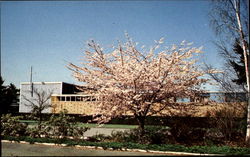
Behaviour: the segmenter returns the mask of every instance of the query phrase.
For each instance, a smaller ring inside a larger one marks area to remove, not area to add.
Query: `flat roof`
[[[43,81],[39,82],[31,82],[34,84],[67,84],[76,86],[80,86],[78,85],[76,85],[71,83],[63,82],[58,82],[60,81],[56,82],[50,82]],[[22,82],[19,84],[30,84],[30,82]]]
[[[65,82],[31,82],[34,84],[60,84]],[[30,84],[30,82],[22,82],[19,84]]]
[[[76,94],[53,94],[50,96],[95,96],[92,94],[93,95],[89,94],[78,94],[80,95]]]
[[[81,85],[76,85],[71,83],[63,82],[45,82],[41,81],[43,82],[31,82],[34,84],[63,84],[63,83],[72,85],[80,87],[85,87]],[[245,93],[247,92],[241,91],[205,91],[202,93]],[[30,84],[30,82],[21,82],[20,84],[22,85],[23,84]]]
[[[205,93],[247,93],[243,91],[204,91],[206,92],[202,92]]]
[[[58,82],[60,81],[56,82],[50,82],[42,81],[40,82],[31,82],[34,84],[66,84],[70,85],[77,86],[81,87],[81,85],[76,85],[71,83],[63,82]],[[30,82],[22,82],[20,83],[21,85],[26,84],[30,84]]]

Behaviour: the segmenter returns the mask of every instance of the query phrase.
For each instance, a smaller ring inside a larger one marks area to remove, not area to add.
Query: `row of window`
[[[206,93],[206,95],[202,95],[202,97],[200,98],[198,97],[194,99],[186,98],[178,98],[174,100],[177,102],[204,102],[208,101],[223,102],[242,102],[246,101],[246,94],[244,93],[228,93],[224,94],[218,93]],[[96,98],[93,96],[52,96],[52,101],[87,101],[96,101]]]
[[[92,96],[53,96],[51,97],[52,101],[96,101],[96,98]]]
[[[246,102],[247,100],[246,93],[206,93],[202,94],[200,98],[198,97],[194,99],[186,98],[177,98],[176,102],[205,102],[210,101],[219,102],[223,103],[221,102]]]

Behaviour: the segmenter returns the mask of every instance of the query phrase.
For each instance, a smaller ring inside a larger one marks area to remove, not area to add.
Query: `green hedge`
[[[81,140],[62,139],[42,138],[22,137],[3,136],[2,138],[3,140],[18,141],[26,141],[32,144],[33,143],[35,142],[46,143],[67,144],[69,146],[79,145],[84,146],[88,146],[103,147],[104,149],[111,148],[116,149],[114,150],[119,150],[123,148],[132,149],[154,150],[163,151],[171,151],[182,152],[201,153],[216,154],[237,155],[243,155],[250,154],[250,148],[243,147],[239,147],[219,146],[221,147],[215,146],[195,146],[187,147],[180,145],[161,144],[161,145],[152,144],[150,145],[134,143],[129,142],[125,143],[113,142],[92,142]]]

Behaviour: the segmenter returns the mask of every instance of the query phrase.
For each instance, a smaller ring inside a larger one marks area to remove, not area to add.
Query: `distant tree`
[[[84,61],[81,67],[71,63],[69,65],[69,69],[73,71],[73,76],[80,81],[86,83],[85,86],[96,90],[96,95],[100,103],[97,107],[97,114],[101,114],[101,117],[98,117],[99,122],[107,122],[112,118],[120,116],[126,113],[131,113],[137,120],[141,134],[142,136],[144,133],[145,120],[147,116],[159,114],[162,115],[167,107],[176,107],[181,104],[176,103],[173,98],[182,97],[193,97],[198,93],[202,91],[200,85],[208,81],[209,80],[200,77],[207,73],[198,68],[194,55],[201,52],[201,48],[190,48],[191,43],[182,42],[180,45],[174,45],[170,48],[165,47],[158,52],[155,51],[157,50],[163,42],[163,38],[156,42],[156,45],[147,52],[142,47],[142,52],[137,49],[135,44],[127,34],[127,42],[123,44],[120,43],[112,52],[103,52],[103,49],[96,43],[93,40],[88,43],[90,50],[85,51]],[[210,70],[211,73],[216,71]]]
[[[27,102],[25,102],[25,106],[27,106],[31,108],[32,116],[34,116],[36,119],[37,117],[39,129],[42,129],[40,128],[42,121],[42,115],[44,110],[53,106],[51,104],[49,101],[53,92],[52,91],[48,92],[44,91],[39,91],[39,90],[35,88],[33,89],[34,95],[32,98],[27,98],[26,96],[22,95],[23,99]]]
[[[13,112],[11,106],[12,103],[17,102],[18,98],[18,95],[19,89],[16,88],[14,84],[11,83],[10,85],[4,86],[4,81],[2,77],[0,77],[0,96],[1,100],[0,98],[1,104],[1,113],[4,114]]]

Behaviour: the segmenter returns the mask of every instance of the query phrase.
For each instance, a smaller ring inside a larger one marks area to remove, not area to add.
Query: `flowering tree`
[[[182,42],[180,45],[174,45],[170,48],[160,48],[163,43],[163,38],[156,42],[155,46],[151,47],[149,51],[147,51],[142,47],[140,52],[137,48],[136,45],[128,35],[126,35],[128,41],[124,43],[119,43],[117,47],[113,47],[113,51],[109,53],[104,53],[102,48],[92,40],[88,42],[89,50],[85,51],[84,61],[81,67],[71,63],[67,67],[73,71],[73,76],[80,81],[87,83],[85,84],[89,89],[93,89],[100,103],[97,106],[96,110],[100,117],[98,117],[99,122],[106,122],[115,117],[128,113],[132,114],[138,122],[142,135],[144,132],[144,126],[146,117],[150,115],[161,115],[166,107],[178,105],[173,98],[180,97],[193,97],[201,91],[200,85],[209,80],[200,78],[207,72],[201,70],[196,64],[197,60],[194,59],[194,54],[201,53],[201,48],[190,48],[191,43]],[[155,52],[158,48],[159,52]]]

